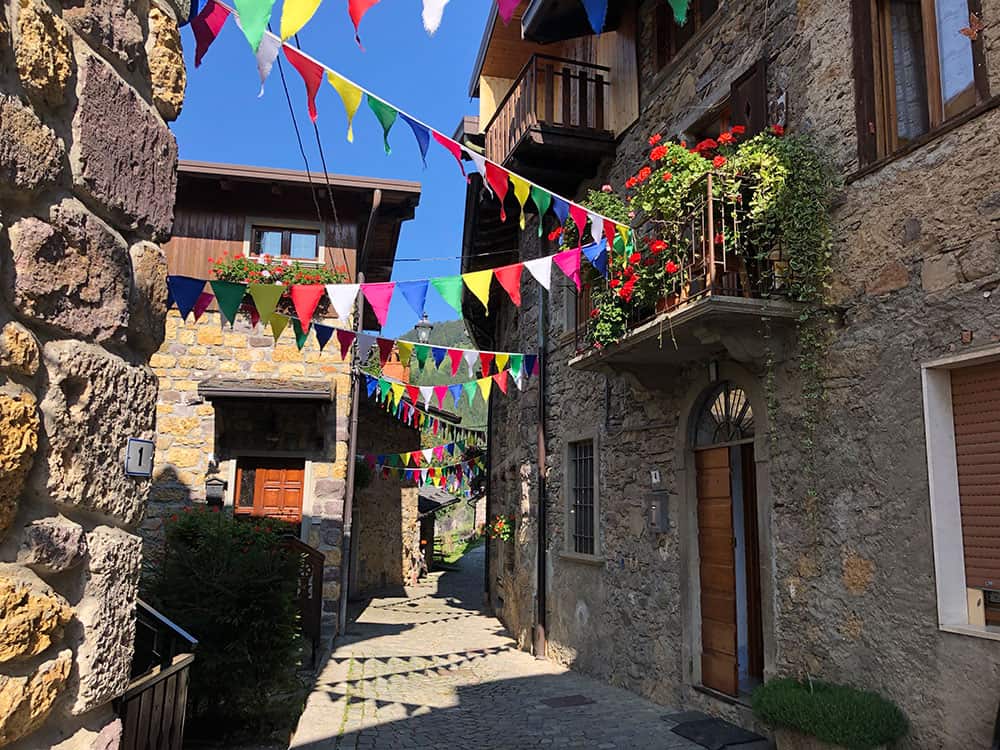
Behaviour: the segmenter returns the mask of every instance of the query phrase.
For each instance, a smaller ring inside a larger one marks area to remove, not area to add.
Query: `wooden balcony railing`
[[[502,164],[532,128],[544,126],[574,130],[580,133],[607,133],[610,113],[609,105],[610,68],[544,55],[534,55],[525,66],[486,127],[486,154],[488,158]]]

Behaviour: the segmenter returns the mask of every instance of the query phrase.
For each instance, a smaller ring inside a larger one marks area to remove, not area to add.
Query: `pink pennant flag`
[[[484,377],[490,374],[490,370],[495,356],[494,353],[488,352],[481,352],[480,357],[482,372]]]
[[[196,41],[195,68],[199,67],[204,56],[208,49],[220,32],[230,14],[229,10],[213,0],[209,0],[190,24]]]
[[[571,203],[569,210],[570,216],[576,225],[578,236],[578,248],[582,247],[583,239],[587,221],[587,213],[584,208],[576,204]]]
[[[485,165],[486,179],[496,195],[500,203],[500,213],[502,221],[506,222],[506,214],[504,204],[509,185],[509,175],[507,171],[487,160]]]
[[[518,5],[520,4],[521,0],[497,0],[499,13],[504,22],[505,25],[509,24]]]
[[[508,294],[515,305],[520,307],[521,300],[520,284],[524,266],[520,263],[494,269],[494,276],[501,286]]]
[[[395,343],[393,339],[386,339],[379,336],[376,340],[379,352],[380,366],[383,368],[390,357]]]
[[[440,461],[444,459],[444,446],[439,445],[434,447],[433,452],[435,458]]]
[[[372,308],[380,325],[384,325],[387,317],[388,312],[395,286],[395,282],[386,282],[384,283],[362,284],[361,289],[364,296]]]
[[[215,298],[210,292],[201,292],[192,309],[196,323],[204,313]]]
[[[354,342],[356,338],[355,333],[340,329],[336,329],[336,335],[340,349],[342,360],[346,359],[347,353]]]
[[[283,49],[287,58],[291,64],[299,72],[303,79],[306,87],[308,100],[308,109],[310,118],[314,123],[317,119],[317,111],[315,102],[316,96],[324,77],[324,72],[323,68],[288,45],[284,45]]]
[[[448,391],[448,387],[444,385],[434,386],[434,394],[438,401],[439,408],[443,409],[444,399]]]
[[[507,395],[508,389],[508,370],[502,370],[493,376],[494,383],[498,386],[503,393]]]
[[[456,376],[463,357],[463,353],[462,350],[454,349],[449,349],[448,354],[451,364],[451,376]]]
[[[556,265],[560,268],[567,277],[573,280],[578,291],[581,289],[581,277],[580,273],[581,261],[581,250],[578,248],[565,251],[554,255],[552,259]]]
[[[361,46],[359,31],[359,27],[361,20],[364,15],[371,7],[379,2],[379,0],[349,0],[349,13],[356,31],[356,42]]]
[[[468,182],[468,176],[465,169],[462,157],[462,150],[460,144],[448,137],[436,131],[431,131],[433,137],[440,145],[451,153],[457,161],[464,176]]]
[[[311,324],[311,320],[320,300],[326,291],[321,283],[311,285],[292,285],[290,289],[290,296],[303,331],[308,332]]]

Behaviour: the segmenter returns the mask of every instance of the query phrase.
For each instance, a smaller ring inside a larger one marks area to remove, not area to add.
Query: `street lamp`
[[[420,343],[425,344],[429,342],[430,335],[434,328],[433,324],[429,320],[425,311],[420,321],[416,325],[417,336]]]

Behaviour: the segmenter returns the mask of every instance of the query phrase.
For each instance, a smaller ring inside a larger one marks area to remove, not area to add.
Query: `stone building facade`
[[[491,543],[491,600],[524,649],[532,647],[534,626],[543,619],[549,657],[670,706],[695,707],[752,726],[746,695],[722,696],[704,686],[701,596],[699,591],[698,462],[693,435],[699,416],[724,383],[742,390],[753,409],[751,462],[742,469],[756,484],[763,677],[808,675],[879,691],[901,705],[912,725],[903,747],[987,747],[997,713],[1000,631],[967,612],[961,541],[955,542],[955,493],[942,485],[942,476],[955,473],[951,398],[936,390],[953,368],[993,363],[1000,352],[1000,313],[994,299],[1000,276],[998,169],[983,155],[998,143],[996,99],[987,99],[893,157],[860,163],[854,48],[865,41],[852,32],[852,12],[865,3],[728,0],[691,36],[673,59],[659,66],[658,2],[642,0],[624,11],[635,14],[639,117],[614,137],[613,150],[573,197],[609,182],[616,190],[647,160],[649,134],[688,134],[731,95],[734,81],[764,58],[768,110],[792,132],[809,132],[829,152],[844,183],[835,203],[829,338],[819,375],[823,391],[812,478],[796,328],[774,319],[769,356],[759,313],[742,339],[710,327],[699,331],[711,354],[680,360],[655,353],[643,364],[620,352],[578,356],[573,292],[556,272],[548,296],[526,293],[520,310],[507,304],[477,331],[480,347],[533,351],[545,326],[545,613],[538,613],[538,381],[533,379],[522,399],[492,403],[490,513],[512,513],[518,522],[514,544]],[[593,445],[596,533],[594,554],[574,554],[567,501],[573,443]],[[526,260],[554,252],[531,217],[526,231],[505,236],[513,257]],[[987,30],[978,74],[1000,91],[1000,48]],[[496,256],[476,259],[483,246],[467,241],[466,270],[497,265]],[[477,220],[492,221],[497,205],[485,199]],[[1000,4],[982,0],[982,18],[996,18]],[[653,523],[652,505],[666,503],[668,516]],[[664,325],[661,352],[671,349],[669,327]],[[984,422],[997,419],[984,403]],[[491,28],[483,45],[489,60]]]
[[[138,532],[151,482],[125,476],[122,459],[128,437],[154,437],[157,381],[147,363],[162,341],[166,299],[166,262],[159,244],[170,235],[178,149],[166,123],[178,116],[184,98],[185,76],[176,19],[188,17],[187,3],[94,2],[83,0],[58,4],[21,0],[4,4],[0,17],[0,644],[0,745],[13,748],[116,748],[122,731],[110,704],[128,685],[133,646],[141,544]]]

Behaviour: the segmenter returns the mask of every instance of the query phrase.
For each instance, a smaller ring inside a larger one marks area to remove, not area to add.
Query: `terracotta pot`
[[[791,729],[780,728],[774,730],[774,738],[777,750],[844,750],[842,746],[829,743]],[[880,746],[879,750],[884,750],[885,746]]]
[[[656,313],[661,314],[669,311],[676,307],[680,298],[677,293],[672,293],[658,299],[656,303]]]

